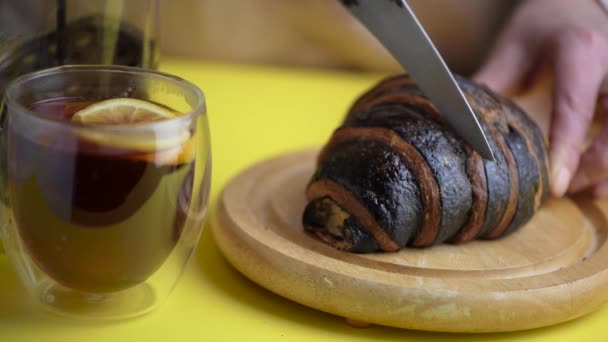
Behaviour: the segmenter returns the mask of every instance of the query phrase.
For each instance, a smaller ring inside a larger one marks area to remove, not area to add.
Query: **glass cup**
[[[77,317],[104,318],[127,318],[148,312],[168,296],[185,267],[199,239],[207,209],[211,174],[209,130],[203,94],[195,85],[174,76],[138,68],[111,66],[64,66],[28,74],[12,82],[7,88],[0,132],[0,156],[4,158],[0,172],[0,206],[2,237],[7,255],[23,284],[36,301],[53,311]],[[76,108],[111,98],[130,98],[148,101],[183,114],[167,120],[134,124],[84,124],[69,120]]]
[[[21,0],[17,1],[0,1],[0,96],[9,81],[21,75],[55,66],[81,64],[123,65],[155,69],[158,63],[158,28],[159,0]]]

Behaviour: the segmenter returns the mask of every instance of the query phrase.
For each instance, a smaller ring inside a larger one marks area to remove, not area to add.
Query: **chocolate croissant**
[[[303,214],[303,226],[315,237],[340,250],[361,253],[398,250],[406,246],[425,247],[444,242],[458,243],[476,239],[493,239],[509,234],[528,222],[546,199],[549,186],[549,161],[545,142],[539,128],[516,104],[484,87],[459,77],[458,82],[480,122],[495,157],[494,161],[484,160],[450,128],[433,104],[425,97],[412,78],[407,75],[398,75],[384,80],[363,95],[354,103],[342,125],[337,129],[319,154],[316,169],[306,189],[308,203]]]

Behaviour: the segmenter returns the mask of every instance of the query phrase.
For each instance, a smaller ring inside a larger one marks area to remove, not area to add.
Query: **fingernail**
[[[553,176],[554,183],[553,188],[553,193],[556,197],[560,197],[564,195],[567,190],[570,181],[571,175],[570,171],[565,167],[559,167],[554,169]]]

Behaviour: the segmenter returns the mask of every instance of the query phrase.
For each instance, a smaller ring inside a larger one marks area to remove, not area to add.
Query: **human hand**
[[[589,0],[580,1],[562,0],[525,0],[516,11],[501,35],[486,63],[475,76],[476,80],[501,93],[521,89],[538,75],[543,66],[548,65],[553,74],[552,113],[550,132],[550,143],[552,190],[553,196],[562,196],[567,192],[577,192],[588,189],[597,196],[608,197],[608,122],[603,126],[600,133],[587,150],[583,151],[583,145],[597,104],[608,115],[608,14],[597,1]]]

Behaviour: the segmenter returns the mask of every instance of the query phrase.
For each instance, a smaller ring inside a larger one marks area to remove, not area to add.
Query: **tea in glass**
[[[59,283],[67,287],[88,292],[108,292],[125,289],[142,282],[161,266],[179,239],[190,204],[177,199],[190,199],[192,188],[191,176],[194,171],[191,132],[184,132],[184,136],[165,147],[157,147],[152,137],[149,149],[121,144],[111,140],[97,139],[75,131],[69,133],[71,137],[32,133],[10,129],[9,136],[9,160],[21,159],[9,171],[9,186],[15,220],[19,234],[28,253],[44,272]],[[89,108],[95,102],[86,100],[56,99],[33,104],[30,108],[32,112],[70,122],[79,109]],[[121,123],[121,118],[112,118],[110,109],[100,115],[108,115],[107,121]],[[137,114],[143,117],[155,115],[144,110]],[[33,168],[42,171],[32,173]]]
[[[209,189],[209,149],[207,124],[203,112],[202,96],[196,88],[184,81],[163,74],[137,69],[113,67],[64,67],[27,76],[9,87],[2,149],[7,155],[6,180],[9,201],[5,204],[6,250],[25,282],[44,303],[60,311],[84,311],[91,316],[120,316],[137,314],[146,310],[157,301],[149,298],[119,313],[115,307],[102,303],[116,303],[118,298],[133,298],[133,293],[145,288],[146,293],[167,293],[179,275],[199,236],[206,208]],[[52,87],[46,93],[35,91],[42,83]],[[62,92],[55,93],[63,81]],[[170,105],[181,104],[181,110]]]

